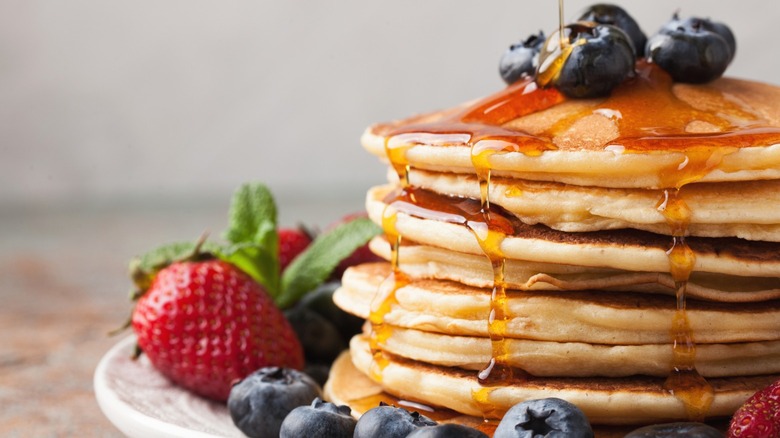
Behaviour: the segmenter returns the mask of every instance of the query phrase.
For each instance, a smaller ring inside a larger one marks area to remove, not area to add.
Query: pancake
[[[668,191],[661,190],[584,187],[565,184],[494,177],[490,182],[489,198],[492,205],[497,205],[527,224],[542,224],[556,230],[567,232],[582,232],[632,228],[660,234],[669,234],[669,224],[659,208],[669,195]],[[678,197],[690,208],[687,230],[689,235],[707,237],[736,237],[751,240],[780,242],[780,180],[692,184],[681,187]],[[464,175],[416,170],[409,173],[409,184],[444,195],[480,199],[481,193],[478,178],[474,175]],[[395,173],[391,171],[391,179],[397,181]]]
[[[506,259],[503,279],[507,288],[519,290],[614,290],[675,295],[675,282],[668,272],[651,273],[626,271],[570,265],[531,262]],[[485,256],[461,253],[438,247],[419,245],[407,239],[398,255],[400,270],[412,278],[451,280],[479,288],[493,287],[494,273],[490,262]],[[685,292],[688,297],[721,302],[752,302],[780,299],[780,277],[750,277],[705,273],[692,273]],[[390,243],[380,235],[370,241],[370,247],[373,252],[389,262],[392,256]]]
[[[765,179],[780,179],[780,88],[755,82],[724,78],[702,85],[675,84],[655,66],[639,63],[637,76],[615,89],[610,97],[602,100],[566,100],[554,89],[537,89],[533,81],[521,81],[494,95],[454,109],[370,127],[362,137],[363,147],[384,160],[391,149],[394,165],[407,165],[411,168],[471,175],[481,168],[490,170],[493,176],[555,182],[594,187],[674,188],[693,182],[751,181]]]
[[[335,404],[349,406],[354,417],[358,418],[369,409],[378,406],[380,402],[395,406],[400,406],[413,411],[417,411],[440,423],[454,423],[466,425],[479,430],[491,437],[499,421],[463,414],[437,406],[426,405],[395,397],[383,391],[382,387],[368,378],[365,374],[355,368],[348,352],[345,352],[334,361],[329,379],[323,388],[323,392],[325,399]],[[630,431],[636,426],[614,426],[592,425],[596,438],[622,438]],[[724,425],[716,423],[721,429],[725,430]]]
[[[498,250],[508,259],[536,262],[606,268],[638,272],[669,272],[669,259],[667,252],[671,245],[671,237],[634,230],[615,230],[602,232],[568,233],[557,231],[541,225],[528,225],[516,220],[511,222],[512,234],[501,240]],[[412,215],[395,207],[388,210],[388,201],[384,200],[393,190],[393,186],[380,186],[369,190],[366,202],[368,214],[375,223],[382,225],[384,215],[394,214],[394,228],[403,236],[415,242],[463,253],[478,255],[485,254],[476,237],[463,223],[466,219],[450,214],[439,214],[435,211],[427,210],[433,215],[448,221],[421,218],[426,213],[425,209],[405,203]],[[687,244],[696,254],[692,272],[705,272],[739,276],[780,277],[780,243],[747,241],[735,238],[692,238],[686,239]],[[479,213],[479,202],[472,208]],[[424,195],[426,191],[417,191],[416,195]]]
[[[672,323],[675,312],[675,300],[671,297],[623,292],[591,291],[546,292],[540,291],[513,292],[508,291],[506,303],[508,311],[504,336],[508,338],[558,342],[575,342],[612,345],[670,344]],[[490,312],[491,290],[475,288],[454,282],[435,280],[416,280],[394,291],[394,304],[383,316],[384,323],[394,326],[450,335],[488,337],[488,319]],[[721,303],[689,300],[687,310],[690,327],[698,344],[773,341],[780,340],[780,300],[755,303]],[[342,279],[342,287],[335,292],[333,299],[339,307],[362,318],[368,319],[374,298],[381,284],[391,271],[388,263],[362,264],[348,269]]]
[[[473,372],[459,370],[455,368],[439,367],[386,355],[387,361],[381,369],[372,371],[373,361],[366,339],[356,335],[350,343],[351,359],[356,368],[367,375],[380,374],[382,388],[395,396],[427,405],[441,406],[467,415],[489,418],[499,418],[513,405],[523,400],[551,397],[559,397],[576,404],[593,424],[643,424],[668,422],[687,418],[684,404],[664,388],[664,378],[658,378],[634,376],[630,378],[530,378],[517,379],[497,387],[484,387],[479,384]],[[780,375],[766,375],[761,376],[707,379],[714,391],[714,398],[707,418],[729,416],[751,395],[780,377]],[[484,399],[485,403],[475,401]]]
[[[672,349],[666,344],[626,345],[610,345],[575,342],[551,342],[520,339],[506,339],[507,365],[539,377],[560,376],[569,377],[625,377],[635,375],[666,377],[673,365]],[[383,351],[395,356],[439,366],[452,367],[475,371],[481,371],[492,357],[491,342],[489,338],[483,337],[448,335],[398,327],[389,327],[379,346]],[[721,344],[697,344],[695,366],[699,373],[705,378],[773,374],[780,374],[780,341]]]

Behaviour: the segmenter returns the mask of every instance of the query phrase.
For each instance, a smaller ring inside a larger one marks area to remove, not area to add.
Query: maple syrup
[[[368,321],[371,327],[369,339],[369,345],[372,356],[372,361],[369,367],[369,377],[378,382],[382,382],[384,369],[389,365],[389,359],[381,347],[392,335],[392,327],[385,322],[385,317],[398,302],[396,296],[397,291],[408,284],[409,280],[399,267],[399,254],[402,238],[396,227],[397,211],[388,205],[383,211],[382,220],[382,227],[391,245],[391,273],[381,284],[371,303]],[[402,187],[407,187],[409,167],[401,158],[403,154],[397,149],[386,145],[387,152],[399,177]]]
[[[636,74],[615,89],[610,96],[592,108],[586,108],[560,120],[548,129],[533,135],[504,127],[506,123],[527,115],[547,109],[568,99],[554,88],[540,88],[533,79],[527,78],[442,119],[431,122],[419,122],[406,125],[380,125],[376,130],[394,144],[404,144],[406,148],[421,145],[445,147],[458,146],[471,146],[482,141],[495,141],[491,147],[501,153],[518,152],[530,156],[539,156],[544,152],[558,149],[553,140],[584,116],[596,113],[617,115],[612,118],[618,129],[618,137],[607,143],[604,148],[620,146],[625,153],[682,152],[688,157],[682,172],[691,175],[689,182],[717,166],[722,157],[745,147],[780,144],[780,128],[768,125],[761,115],[724,95],[718,98],[718,102],[730,102],[723,109],[697,109],[675,96],[672,78],[656,65],[641,61],[636,64]],[[715,128],[716,132],[694,133],[685,130],[693,122],[701,122]],[[679,187],[681,181],[667,181],[665,187]],[[676,169],[670,169],[676,178],[681,178]],[[712,94],[721,94],[715,90],[708,90]],[[392,162],[404,163],[400,158]],[[663,178],[667,172],[658,175]]]
[[[658,211],[662,213],[669,225],[672,236],[672,246],[667,252],[670,265],[670,273],[675,283],[676,307],[670,331],[672,342],[672,368],[663,387],[684,403],[689,420],[704,421],[714,398],[714,389],[698,372],[695,367],[696,349],[693,330],[691,329],[686,309],[686,291],[688,280],[695,266],[696,256],[685,240],[692,212],[687,204],[680,196],[679,189],[674,190],[665,190],[657,206]]]

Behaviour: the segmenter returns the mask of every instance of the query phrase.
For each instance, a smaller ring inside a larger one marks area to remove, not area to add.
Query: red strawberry
[[[283,315],[260,285],[247,275],[230,264],[218,259],[198,262],[176,262],[159,271],[147,291],[138,301],[132,316],[132,324],[139,346],[155,367],[172,381],[201,395],[218,400],[226,400],[233,382],[264,366],[290,367],[300,369],[304,363],[302,349],[296,335]]]
[[[279,256],[280,270],[283,271],[288,266],[290,262],[308,247],[312,241],[312,237],[308,231],[302,228],[292,229],[294,228],[282,228],[278,230],[279,242]]]
[[[766,388],[756,393],[739,408],[732,418],[728,431],[727,437],[752,438],[780,438],[780,379]]]
[[[340,280],[345,270],[349,267],[365,263],[381,261],[382,259],[370,250],[368,243],[367,243],[356,249],[349,257],[341,261],[331,276],[331,279],[336,280]],[[368,217],[367,213],[363,212],[359,212],[348,215],[341,219],[341,221],[329,228],[332,228],[343,223],[349,222],[355,219]]]

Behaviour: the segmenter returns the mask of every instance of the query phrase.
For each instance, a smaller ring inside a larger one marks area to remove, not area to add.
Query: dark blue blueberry
[[[475,429],[459,424],[450,423],[434,426],[420,428],[407,435],[407,438],[490,438],[485,434]]]
[[[416,429],[427,426],[433,426],[438,423],[416,412],[410,412],[402,408],[382,404],[378,407],[372,409],[364,413],[360,418],[356,426],[354,434],[354,438],[404,438]]]
[[[545,40],[544,34],[541,30],[538,35],[531,35],[525,40],[509,47],[502,56],[499,63],[499,72],[502,78],[507,84],[511,84],[523,78],[533,76],[537,68],[539,53]]]
[[[564,400],[556,398],[541,399],[525,401],[514,406],[507,412],[499,424],[494,434],[494,438],[534,438],[538,437],[557,438],[592,438],[594,434],[590,425],[583,412],[573,404]]]
[[[656,34],[647,41],[646,54],[649,61],[657,64],[669,73],[675,81],[690,83],[704,83],[720,77],[729,65],[734,53],[727,39],[714,30],[710,30],[713,24],[703,20],[695,19],[680,20],[674,17],[670,23],[666,25]]]
[[[643,57],[647,37],[636,22],[625,10],[618,6],[610,4],[597,4],[589,7],[579,17],[578,21],[588,21],[616,26],[625,32],[630,39],[635,50],[636,57]]]
[[[304,373],[309,376],[323,388],[329,377],[330,367],[330,363],[323,363],[307,362],[304,367]]]
[[[337,329],[326,319],[314,311],[301,305],[296,306],[283,312],[296,334],[303,348],[305,357],[307,362],[332,362],[347,346]]]
[[[276,367],[268,367],[257,370],[232,387],[228,400],[228,406],[231,417],[235,425],[246,435],[251,438],[277,438],[283,420],[291,411],[297,407],[310,404],[314,399],[321,396],[321,387],[308,376],[301,372],[291,369]]]
[[[635,430],[625,435],[625,438],[723,438],[724,434],[714,427],[702,423],[690,422],[677,422],[673,423],[660,424],[643,427]]]
[[[297,438],[306,437],[329,438],[352,438],[357,421],[351,415],[351,409],[347,406],[337,406],[331,403],[324,402],[317,397],[310,406],[300,406],[291,411],[284,420],[280,428],[279,438]]]
[[[365,320],[344,311],[334,304],[332,297],[334,292],[342,284],[338,281],[323,284],[313,291],[305,295],[301,300],[299,305],[310,309],[318,313],[331,323],[339,332],[343,340],[347,343],[355,335],[361,332]]]
[[[613,89],[634,73],[635,61],[634,48],[625,32],[614,26],[597,24],[590,22],[578,22],[564,27],[563,44],[559,44],[558,31],[547,40],[540,54],[537,82],[543,86],[553,85],[569,97],[582,98],[602,97],[610,94]]]
[[[715,33],[719,35],[725,40],[729,47],[731,52],[731,57],[732,60],[736,52],[736,40],[734,35],[730,28],[723,23],[718,22],[714,22],[709,19],[705,19],[696,17],[690,17],[686,19],[680,19],[678,14],[676,12],[670,21],[665,24],[659,31],[659,33],[664,33],[672,30],[684,28],[690,28],[695,26],[699,26],[707,30]]]

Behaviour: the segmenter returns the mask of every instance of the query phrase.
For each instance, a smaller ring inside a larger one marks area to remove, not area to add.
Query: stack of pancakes
[[[452,109],[368,128],[362,140],[365,148],[390,164],[389,184],[371,189],[367,197],[368,215],[386,231],[370,245],[387,263],[361,265],[348,271],[334,299],[341,308],[368,320],[364,333],[350,344],[351,364],[393,396],[435,408],[442,407],[475,417],[498,418],[513,405],[529,398],[559,397],[577,404],[594,424],[634,424],[730,416],[756,390],[780,378],[780,87],[725,78],[703,85],[678,84],[653,65],[639,64],[637,76],[618,87],[609,98],[590,100],[567,99],[554,89],[539,89],[531,80],[518,82],[496,95]]]

